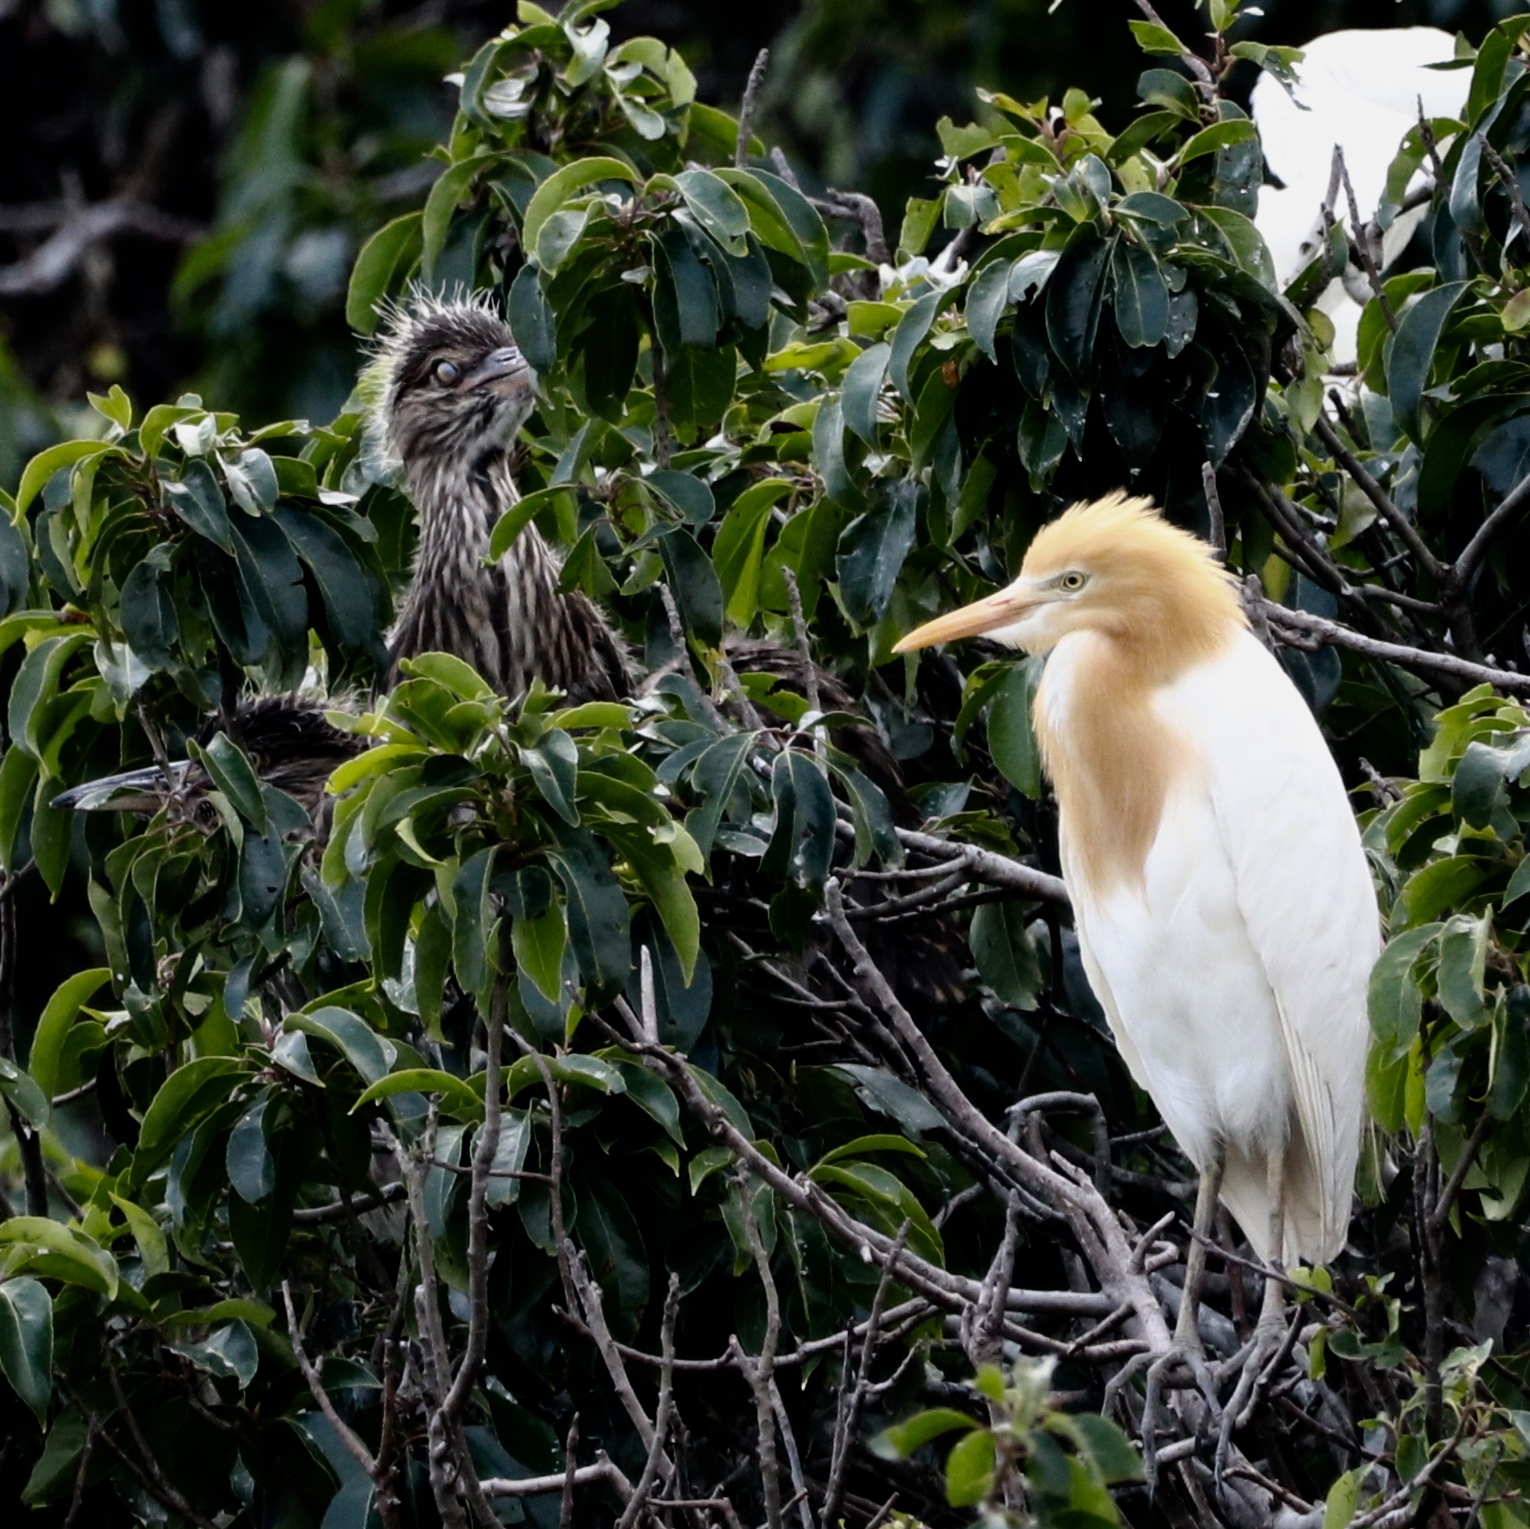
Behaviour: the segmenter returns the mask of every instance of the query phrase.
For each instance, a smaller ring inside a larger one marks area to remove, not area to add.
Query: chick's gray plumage
[[[579,592],[558,592],[558,561],[534,524],[526,526],[500,560],[486,564],[490,537],[500,517],[520,499],[510,464],[516,433],[532,410],[531,371],[503,320],[478,302],[422,300],[395,314],[384,343],[385,379],[379,406],[385,440],[402,465],[418,514],[419,537],[412,582],[390,640],[391,684],[401,660],[430,651],[446,651],[470,663],[500,694],[517,698],[537,678],[577,700],[614,698],[631,692],[631,673],[622,644],[595,606]]]

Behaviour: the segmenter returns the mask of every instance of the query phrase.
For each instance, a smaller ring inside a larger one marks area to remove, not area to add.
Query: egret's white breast
[[[1091,887],[1063,816],[1063,858],[1087,973],[1109,1016],[1123,1055],[1193,1163],[1206,1167],[1223,1143],[1253,1155],[1282,1145],[1293,1128],[1292,1024],[1330,1030],[1340,1051],[1320,1071],[1347,1095],[1332,1134],[1345,1144],[1358,1135],[1358,1086],[1365,1049],[1364,984],[1375,949],[1375,905],[1347,796],[1315,721],[1278,664],[1244,631],[1225,650],[1154,693],[1152,709],[1183,765],[1174,773],[1140,879]],[[1088,647],[1069,638],[1052,655],[1044,695],[1048,726],[1065,733],[1073,684],[1087,668]],[[1300,989],[1307,975],[1321,981],[1318,1013]],[[1290,957],[1303,966],[1295,982],[1282,966]],[[1280,928],[1277,946],[1269,938],[1272,919]]]

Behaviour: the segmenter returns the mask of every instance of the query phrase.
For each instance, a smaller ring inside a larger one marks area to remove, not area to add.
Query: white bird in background
[[[1368,978],[1381,946],[1377,905],[1353,810],[1315,719],[1282,668],[1249,631],[1234,585],[1206,544],[1162,521],[1148,500],[1117,495],[1072,508],[1038,533],[1012,586],[920,627],[896,644],[901,652],[976,634],[1048,657],[1035,705],[1035,725],[1059,808],[1061,857],[1086,973],[1125,1061],[1200,1174],[1195,1234],[1209,1240],[1219,1193],[1260,1259],[1273,1264],[1332,1260],[1346,1243],[1363,1114]],[[1196,1314],[1204,1251],[1192,1240],[1176,1334],[1177,1354],[1200,1359]],[[1280,1284],[1267,1279],[1256,1353],[1282,1337]],[[1223,1418],[1226,1439],[1260,1364],[1253,1360]]]
[[[1464,106],[1470,72],[1434,70],[1427,66],[1454,59],[1454,38],[1434,27],[1329,32],[1305,45],[1293,96],[1273,76],[1262,72],[1253,90],[1251,105],[1267,164],[1284,186],[1261,186],[1255,222],[1268,247],[1282,288],[1295,278],[1319,251],[1323,235],[1321,210],[1328,194],[1335,145],[1342,148],[1362,219],[1372,219],[1385,191],[1387,173],[1404,137],[1419,121],[1420,100],[1426,118],[1456,117]],[[1353,361],[1360,309],[1371,294],[1357,270],[1332,283],[1318,304],[1335,322],[1334,361]],[[1383,236],[1383,267],[1400,253],[1425,213],[1421,207],[1399,215]],[[1337,220],[1349,223],[1347,200],[1341,189],[1333,209]],[[1424,184],[1422,171],[1412,184]]]

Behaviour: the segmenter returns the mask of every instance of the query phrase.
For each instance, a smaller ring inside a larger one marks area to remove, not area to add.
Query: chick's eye
[[[460,371],[458,367],[449,361],[442,360],[434,367],[434,375],[437,381],[444,385],[452,385],[459,379]]]
[[[1076,592],[1082,589],[1087,581],[1086,576],[1082,572],[1073,571],[1062,575],[1059,581],[1059,587],[1066,592]]]

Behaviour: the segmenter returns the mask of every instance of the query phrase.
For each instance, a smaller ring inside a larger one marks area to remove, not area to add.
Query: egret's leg
[[[1221,1480],[1234,1430],[1247,1424],[1258,1401],[1267,1373],[1278,1362],[1286,1346],[1285,1306],[1282,1280],[1276,1276],[1284,1275],[1284,1150],[1270,1150],[1267,1159],[1267,1183],[1269,1210],[1268,1233],[1271,1251],[1270,1268],[1265,1275],[1260,1314],[1253,1337],[1245,1350],[1237,1387],[1222,1416],[1215,1462],[1216,1479]]]
[[[1212,1234],[1223,1170],[1221,1154],[1200,1174],[1191,1240],[1187,1249],[1185,1280],[1171,1348],[1151,1364],[1147,1371],[1141,1433],[1144,1455],[1145,1477],[1151,1493],[1156,1484],[1156,1434],[1162,1406],[1161,1394],[1165,1379],[1174,1368],[1183,1363],[1205,1399],[1213,1417],[1220,1411],[1213,1377],[1206,1362],[1197,1320],[1206,1265],[1206,1244]]]
[[[1206,1266],[1206,1244],[1212,1237],[1223,1170],[1223,1159],[1219,1156],[1200,1174],[1193,1224],[1193,1234],[1187,1250],[1185,1280],[1175,1331],[1175,1342],[1197,1352],[1204,1352],[1198,1328],[1198,1315]]]

